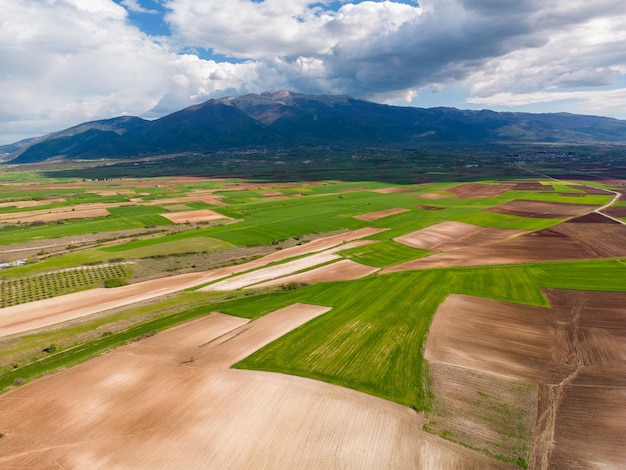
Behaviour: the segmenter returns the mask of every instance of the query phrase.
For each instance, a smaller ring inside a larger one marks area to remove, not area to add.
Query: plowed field
[[[484,227],[458,222],[448,221],[395,238],[393,240],[411,247],[432,251],[445,251],[504,240],[514,237],[522,233],[522,231]]]
[[[335,251],[352,247],[368,241],[355,242],[341,246],[344,242],[361,238],[378,233],[387,229],[364,228],[314,240],[305,244],[288,248],[249,262],[204,272],[178,275],[111,289],[95,289],[0,309],[0,337],[21,333],[26,331],[80,318],[95,313],[149,299],[221,279],[229,276],[265,266],[271,263],[336,247]],[[261,282],[278,276],[273,268],[268,268],[260,279],[252,282]],[[302,268],[302,260],[299,264],[291,265],[286,274],[290,274]],[[313,265],[336,259],[336,255],[326,253],[327,261],[316,260]],[[243,287],[251,282],[230,280],[229,285],[239,282]],[[250,277],[243,278],[249,281],[253,277],[258,278],[258,274],[253,273]]]
[[[456,198],[476,198],[493,197],[498,196],[512,189],[512,185],[502,184],[494,184],[466,183],[450,188],[445,191],[454,194]]]
[[[341,260],[312,270],[268,281],[251,286],[257,288],[268,287],[293,283],[309,283],[351,280],[361,278],[378,271],[378,268],[363,265],[350,260]]]
[[[451,295],[439,308],[430,330],[425,353],[431,375],[434,404],[429,425],[435,431],[472,446],[515,459],[529,454],[530,469],[619,468],[626,460],[626,448],[623,444],[626,427],[626,293],[546,290],[552,309],[538,308],[458,295]]]
[[[376,220],[393,215],[409,211],[408,209],[402,208],[394,208],[396,209],[391,209],[355,216],[354,218],[365,221],[372,221]]]
[[[534,218],[565,218],[575,216],[582,215],[591,211],[595,208],[594,206],[562,203],[526,200],[515,200],[484,210],[488,212]]]
[[[327,311],[326,307],[296,304],[251,322],[219,314],[213,314],[124,347],[87,363],[27,385],[0,397],[0,467],[9,468],[169,469],[173,468],[236,469],[278,468],[291,469],[343,468],[443,470],[470,469],[508,469],[514,467],[422,432],[419,416],[411,409],[351,390],[307,379],[261,372],[228,369],[230,365],[299,325]]]
[[[610,223],[580,223],[575,220],[566,222],[553,227],[496,243],[477,245],[437,254],[415,260],[385,269],[383,272],[388,272],[439,267],[464,266],[475,266],[565,260],[591,259],[626,256],[626,226],[607,219]]]
[[[211,210],[197,210],[193,211],[173,212],[160,215],[175,223],[191,223],[206,222],[218,220],[232,220],[232,218],[223,215]]]

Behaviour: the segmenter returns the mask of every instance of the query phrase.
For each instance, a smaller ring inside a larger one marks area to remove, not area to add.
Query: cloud
[[[0,0],[0,9],[4,12],[0,18],[0,133],[5,144],[17,138],[42,134],[85,121],[127,114],[149,116],[170,112],[223,91],[233,91],[243,88],[244,81],[254,79],[255,73],[249,64],[221,64],[178,53],[143,33],[127,21],[127,10],[109,0],[28,0],[24,1]]]
[[[167,17],[179,43],[214,49],[228,56],[255,60],[262,75],[263,70],[277,73],[285,83],[309,87],[302,91],[329,91],[366,97],[381,96],[414,96],[419,89],[436,84],[467,84],[475,95],[485,96],[513,89],[529,91],[546,87],[604,86],[614,82],[617,74],[624,74],[623,25],[626,15],[622,0],[600,0],[594,3],[579,0],[548,2],[529,0],[506,2],[495,0],[425,0],[411,4],[388,1],[346,3],[335,12],[327,2],[265,0],[261,3],[246,0],[218,1],[169,0],[166,5],[171,10]],[[315,64],[315,77],[300,75],[303,63]]]
[[[505,107],[521,107],[540,104],[552,104],[554,109],[567,103],[571,112],[583,114],[595,114],[599,115],[616,114],[622,111],[626,106],[626,88],[605,90],[563,91],[541,91],[526,93],[513,93],[507,92],[494,94],[487,97],[475,97],[467,99],[469,103],[482,105],[490,108]]]
[[[138,0],[121,0],[120,3],[130,11],[135,13],[150,14],[158,14],[159,12],[153,9],[147,9],[142,6],[141,5]]]
[[[347,1],[275,0],[159,0],[172,35],[168,37],[151,37],[130,22],[129,13],[150,13],[146,2],[123,0],[120,6],[111,0],[0,0],[0,127],[0,139],[5,142],[17,136],[37,135],[87,120],[127,114],[155,117],[212,97],[282,88],[311,93],[341,93],[368,99],[419,104],[435,88],[440,99],[459,94],[456,105],[526,106],[530,103],[555,103],[570,110],[583,108],[626,117],[609,99],[621,102],[621,88],[626,76],[626,29],[626,9],[622,0],[557,0],[550,2],[530,0],[507,2],[496,0]],[[188,52],[204,48],[227,57],[221,61],[204,60]],[[462,98],[457,90],[467,90]],[[605,112],[598,108],[608,104]]]

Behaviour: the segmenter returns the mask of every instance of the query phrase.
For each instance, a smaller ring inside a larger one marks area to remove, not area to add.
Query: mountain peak
[[[420,108],[389,106],[343,96],[302,94],[286,90],[271,90],[263,93],[209,100],[153,121],[127,117],[81,124],[70,129],[12,146],[0,147],[0,154],[5,153],[16,163],[43,161],[54,157],[77,158],[115,157],[119,158],[192,152],[210,152],[215,150],[259,146],[343,145],[369,147],[401,146],[432,142],[488,144],[514,142],[596,143],[603,142],[626,143],[626,121],[606,118],[565,114],[498,113],[491,111],[471,111],[452,108]]]

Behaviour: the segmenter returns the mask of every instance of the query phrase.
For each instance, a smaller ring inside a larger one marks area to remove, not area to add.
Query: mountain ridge
[[[198,153],[255,146],[313,146],[322,145],[387,146],[426,143],[513,143],[517,142],[584,143],[626,143],[626,122],[612,118],[564,113],[546,113],[542,114],[464,110],[449,107],[421,108],[385,105],[341,95],[310,95],[280,90],[261,93],[213,99],[191,106],[151,121],[137,117],[127,116],[83,123],[58,132],[0,147],[0,153],[8,154],[11,163],[34,163],[56,158],[72,159],[129,158],[194,152]]]

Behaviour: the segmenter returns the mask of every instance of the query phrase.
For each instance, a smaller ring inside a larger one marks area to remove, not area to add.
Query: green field
[[[366,227],[388,229],[367,238],[374,243],[337,251],[341,257],[382,269],[432,254],[397,243],[392,239],[448,220],[490,227],[534,232],[560,223],[564,219],[534,219],[483,211],[518,198],[577,204],[602,205],[611,198],[603,195],[565,196],[548,191],[508,191],[496,197],[427,199],[420,194],[442,191],[458,183],[451,181],[398,185],[411,192],[376,193],[372,191],[393,186],[381,181],[324,181],[314,185],[292,182],[269,189],[257,189],[253,184],[231,192],[235,180],[183,183],[171,188],[165,179],[116,181],[114,187],[129,191],[123,195],[100,197],[86,191],[107,188],[90,181],[82,188],[57,192],[66,202],[53,203],[56,208],[86,202],[123,202],[128,205],[110,208],[108,217],[41,224],[0,225],[0,247],[91,234],[104,237],[85,246],[74,245],[49,256],[31,254],[26,265],[0,270],[0,308],[103,285],[106,280],[139,281],[184,272],[205,271],[211,267],[243,262],[323,236]],[[333,282],[222,293],[184,292],[138,306],[125,308],[16,338],[0,339],[0,390],[5,390],[53,371],[88,359],[110,349],[214,311],[252,319],[297,302],[328,306],[333,309],[263,348],[234,366],[238,368],[279,372],[325,381],[397,402],[420,411],[429,410],[428,369],[423,353],[431,322],[440,304],[451,294],[464,294],[548,308],[543,288],[626,292],[626,261],[617,259],[592,260],[462,268],[432,269],[373,275],[354,281]],[[159,214],[167,213],[168,202],[150,205],[149,200],[185,197],[194,189],[215,189],[227,206],[211,206],[200,201],[183,203],[190,210],[211,208],[235,220],[204,224],[173,224]],[[3,174],[0,185],[7,188],[5,199],[44,198],[42,191],[22,189],[18,184],[49,182],[40,173],[18,172],[13,180]],[[354,217],[398,207],[408,211],[369,222]],[[557,193],[582,193],[564,183],[546,181]],[[263,196],[269,191],[283,193],[284,200]],[[143,193],[143,203],[132,205],[129,201]],[[435,206],[442,210],[429,210],[419,206]]]

